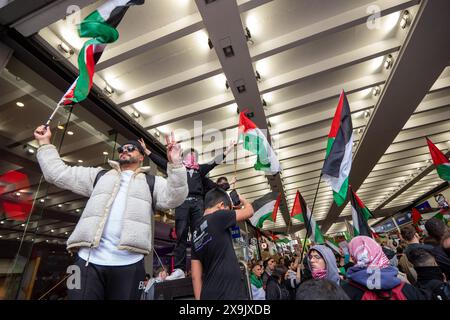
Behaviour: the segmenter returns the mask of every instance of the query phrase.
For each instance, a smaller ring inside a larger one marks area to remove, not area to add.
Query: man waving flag
[[[353,130],[350,110],[347,98],[345,92],[342,91],[332,124],[328,137],[326,156],[322,171],[323,178],[331,187],[333,191],[333,196],[337,205],[340,206],[344,203],[347,198],[348,183],[348,179],[351,168],[352,160]]]

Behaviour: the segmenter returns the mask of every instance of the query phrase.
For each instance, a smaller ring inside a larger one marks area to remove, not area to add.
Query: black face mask
[[[222,183],[217,185],[219,186],[219,187],[226,191],[230,189],[230,187],[229,183]]]

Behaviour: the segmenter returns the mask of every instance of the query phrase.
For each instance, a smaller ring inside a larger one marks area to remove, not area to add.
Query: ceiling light
[[[25,227],[25,224],[21,224],[21,227]]]
[[[4,224],[4,221],[0,221],[0,224]]]
[[[15,194],[18,198],[21,194],[20,192],[16,192]]]
[[[252,36],[250,31],[248,27],[246,27],[245,30],[245,36],[247,41],[253,44]]]
[[[64,205],[61,204],[56,205],[60,208]]]
[[[78,209],[74,210],[78,213],[80,212],[80,209]]]
[[[255,76],[257,80],[257,81],[261,81],[261,76],[259,72],[258,73],[258,69],[257,71],[256,69]]]
[[[374,96],[378,96],[380,94],[381,90],[382,89],[378,86],[375,86],[372,90],[372,95]]]
[[[21,108],[25,106],[24,103],[18,101],[17,103],[16,101],[16,105],[19,107],[21,107]]]
[[[42,203],[44,203],[46,201],[43,199],[38,200]]]
[[[65,232],[65,235],[68,235],[68,232]]]
[[[46,242],[48,243],[49,241],[47,238]]]
[[[63,125],[59,125],[56,127],[60,130],[64,130],[64,126]]]
[[[109,155],[108,154],[108,152],[104,151],[103,154],[105,156]]]
[[[83,163],[83,160],[80,159],[79,158],[78,163]]]
[[[27,150],[27,153],[30,154],[34,154],[35,152],[36,151],[32,148],[30,146]]]
[[[20,240],[20,237],[15,238],[18,240]]]
[[[385,63],[384,61],[384,66],[387,70],[391,68],[393,64],[393,57],[390,53],[386,58]]]
[[[4,236],[0,235],[0,239],[1,238]]]
[[[197,41],[201,47],[206,49],[211,49],[210,44],[209,45],[210,40],[206,32],[207,31],[201,30],[195,33],[195,34]]]
[[[70,46],[63,42],[62,42],[57,46],[59,50],[67,54],[72,55],[74,54],[74,51]]]
[[[74,132],[70,131],[67,131],[67,134],[71,136],[74,135]]]
[[[404,29],[410,25],[411,21],[411,16],[408,10],[405,10],[402,15],[402,17],[400,21],[400,26],[403,30]]]
[[[53,229],[51,229],[51,233],[54,233],[56,231]]]

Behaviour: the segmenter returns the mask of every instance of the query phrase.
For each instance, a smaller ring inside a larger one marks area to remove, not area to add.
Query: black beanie
[[[141,154],[145,156],[144,148],[141,145],[137,140],[129,140],[122,144],[122,146],[128,145],[132,145],[136,147]]]

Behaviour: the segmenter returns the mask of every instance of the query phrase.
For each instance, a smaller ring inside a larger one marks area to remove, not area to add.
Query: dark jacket
[[[374,276],[368,272],[367,268],[363,268],[355,266],[349,269],[347,275],[347,281],[341,283],[341,286],[344,290],[351,300],[361,300],[364,294],[368,290],[367,284],[371,282],[368,278]],[[391,267],[387,267],[379,270],[380,274],[380,289],[377,291],[385,292],[389,292],[396,287],[400,285],[402,281],[397,276],[398,272],[397,268]],[[422,292],[409,284],[405,283],[404,284],[402,291],[407,300],[425,300],[426,298]]]
[[[189,190],[188,197],[203,197],[206,193],[208,191],[217,185],[205,176],[225,159],[225,154],[220,154],[207,164],[199,164],[199,170],[193,170],[186,168],[187,174],[187,178],[188,186]],[[167,170],[167,165],[168,161],[164,158],[152,152],[149,157],[154,163],[160,167],[165,171]]]

